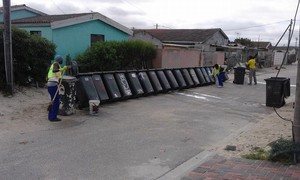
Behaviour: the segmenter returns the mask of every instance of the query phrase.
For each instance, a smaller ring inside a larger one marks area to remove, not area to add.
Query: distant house
[[[224,47],[226,50],[226,59],[228,67],[231,68],[235,66],[240,63],[245,63],[248,59],[250,55],[255,56],[257,60],[259,68],[260,67],[269,67],[273,65],[273,61],[272,50],[273,48],[271,42],[259,42],[251,41],[249,46],[245,46],[240,44],[232,43],[228,44],[228,46]]]
[[[289,46],[289,48],[286,46],[279,46],[275,47],[273,52],[274,60],[274,65],[281,65],[283,61],[283,64],[289,64],[293,63],[297,61],[297,55],[299,48],[295,46]]]
[[[251,41],[251,47],[261,50],[271,50],[273,47],[271,43],[272,42],[262,41]]]
[[[201,44],[214,45],[224,45],[228,44],[228,38],[226,34],[220,29],[136,29],[138,30],[134,30],[133,37],[132,35],[131,39],[138,39],[150,42],[156,45],[157,48],[162,48],[163,46],[170,45],[185,45],[196,46]]]
[[[43,16],[47,15],[47,14],[31,8],[26,6],[24,3],[23,5],[19,5],[11,6],[11,20],[19,19],[24,18],[30,17]],[[0,7],[0,21],[2,24],[3,20],[3,7]]]
[[[212,65],[216,63],[224,64],[224,53],[220,47],[228,43],[229,39],[225,33],[221,29],[217,28],[215,29],[137,29],[133,30],[133,35],[129,40],[142,40],[153,44],[157,47],[157,51],[158,57],[153,61],[153,66],[157,68],[168,68],[199,66]]]
[[[25,5],[11,6],[12,17],[16,17],[12,21],[12,26],[25,30],[33,34],[41,36],[53,42],[57,46],[56,53],[65,57],[68,54],[73,58],[80,53],[84,52],[93,43],[99,41],[122,41],[127,40],[132,35],[132,31],[128,28],[101,14],[96,12],[75,14],[53,15],[48,15],[28,7]]]
[[[257,63],[258,63],[260,67],[269,67],[273,66],[274,62],[274,58],[272,50],[273,50],[273,46],[272,46],[271,42],[265,41],[251,41],[251,46],[249,49],[249,53],[250,55],[254,55],[257,54]]]

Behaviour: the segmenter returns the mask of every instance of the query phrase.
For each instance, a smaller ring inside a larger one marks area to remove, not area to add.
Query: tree
[[[239,39],[235,39],[234,42],[248,47],[253,47],[253,44],[252,44],[250,39],[246,38],[237,38]]]

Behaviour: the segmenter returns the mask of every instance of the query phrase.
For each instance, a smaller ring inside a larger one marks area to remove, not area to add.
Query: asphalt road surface
[[[266,87],[264,79],[276,75],[277,71],[268,68],[258,70],[258,85],[248,86],[246,79],[244,85],[237,85],[232,83],[233,79],[231,74],[231,79],[224,83],[224,88],[218,88],[213,85],[188,89],[184,90],[112,103],[103,105],[97,116],[91,116],[84,112],[73,115],[72,120],[55,123],[51,128],[7,136],[0,139],[0,179],[6,180],[43,179],[51,179],[70,180],[79,179],[128,180],[167,179],[168,175],[200,154],[207,152],[214,147],[223,146],[225,141],[250,123],[254,123],[263,118],[263,116],[273,112],[272,107],[266,107]],[[287,77],[291,79],[291,97],[295,93],[296,65],[290,65],[281,71],[280,77]],[[19,143],[24,141],[29,142],[25,144]]]

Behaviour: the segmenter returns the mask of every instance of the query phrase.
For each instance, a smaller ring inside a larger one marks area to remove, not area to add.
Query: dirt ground
[[[47,107],[50,101],[47,89],[43,88],[38,89],[36,88],[19,88],[13,97],[4,97],[0,94],[0,138],[9,133],[22,133],[49,128],[49,123],[47,120]],[[292,138],[292,126],[291,122],[285,121],[276,115],[276,113],[273,113],[242,131],[228,143],[231,145],[236,146],[236,151],[229,151],[222,149],[218,149],[218,154],[223,155],[226,157],[239,157],[244,154],[249,154],[256,147],[264,148],[269,143],[282,137],[285,138]],[[283,117],[290,120],[293,119],[294,111],[292,103],[288,103],[276,111]],[[68,118],[66,115],[64,119]],[[80,113],[86,113],[85,111]]]
[[[280,108],[276,108],[277,113],[282,117],[278,116],[275,111],[271,114],[266,116],[261,120],[242,131],[235,137],[228,142],[227,144],[231,146],[237,146],[235,151],[226,150],[226,146],[218,150],[218,154],[227,157],[240,157],[247,154],[254,153],[256,148],[264,148],[270,143],[280,138],[288,139],[292,139],[292,121],[294,117],[294,113],[293,102],[290,102]],[[284,118],[285,120],[281,119]]]
[[[46,89],[28,88],[17,88],[16,93],[12,96],[4,97],[1,93],[0,98],[0,120],[1,118],[0,125],[1,123],[0,130],[0,134],[9,133],[20,133],[29,131],[34,130],[34,128],[42,127],[44,123],[48,122],[44,120],[47,119],[47,113],[46,109],[50,101],[49,96]]]

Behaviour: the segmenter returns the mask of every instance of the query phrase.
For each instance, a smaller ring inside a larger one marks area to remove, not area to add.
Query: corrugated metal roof
[[[251,41],[252,48],[253,47],[262,48],[269,49],[267,48],[272,48],[272,44],[270,42],[260,41]]]
[[[228,38],[219,27],[215,29],[144,29],[134,30],[134,33],[143,32],[147,33],[163,42],[173,42],[177,41],[194,42],[204,42],[210,38],[216,33],[220,31],[224,36],[224,37]]]
[[[29,24],[47,23],[51,23],[55,21],[65,20],[67,19],[74,18],[91,14],[94,14],[92,13],[81,13],[79,14],[75,14],[57,15],[50,15],[40,16],[25,18],[20,19],[12,20],[12,24],[24,24],[31,23]]]
[[[27,10],[33,12],[40,15],[47,15],[46,13],[39,11],[35,9],[29,7],[24,4],[20,4],[22,5],[14,5],[10,7],[11,12],[12,11],[25,10]],[[2,7],[0,7],[0,12],[3,12],[4,8]]]

